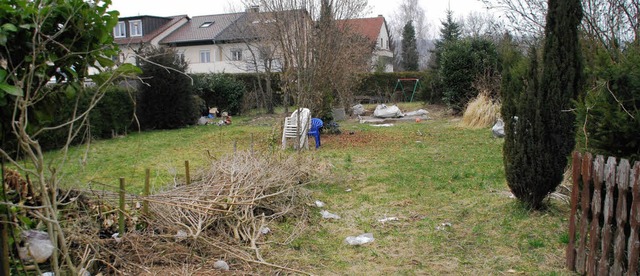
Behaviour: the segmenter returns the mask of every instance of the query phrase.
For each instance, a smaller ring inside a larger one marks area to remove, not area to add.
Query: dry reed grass
[[[473,128],[483,128],[492,126],[500,116],[501,103],[495,100],[494,100],[486,93],[481,92],[477,97],[468,104],[460,124],[464,127]]]
[[[156,271],[174,271],[210,269],[214,260],[225,259],[234,271],[242,273],[251,271],[256,264],[278,271],[304,272],[265,262],[262,258],[259,248],[265,237],[264,229],[274,221],[292,217],[297,221],[307,222],[307,205],[311,200],[304,184],[310,183],[326,174],[329,167],[317,162],[311,155],[295,154],[276,154],[270,155],[247,152],[235,153],[212,162],[209,168],[199,173],[198,180],[189,185],[181,185],[155,194],[146,198],[150,203],[150,215],[145,217],[133,205],[127,209],[129,230],[118,241],[103,232],[115,231],[114,223],[108,225],[103,222],[115,211],[115,193],[103,193],[96,199],[96,193],[84,193],[91,196],[87,203],[90,211],[95,213],[90,216],[79,216],[67,230],[72,236],[76,257],[86,259],[86,265],[93,273],[98,266],[101,271],[111,274],[152,274]],[[129,196],[127,203],[136,202],[136,196]],[[141,225],[145,225],[144,230],[137,230]]]

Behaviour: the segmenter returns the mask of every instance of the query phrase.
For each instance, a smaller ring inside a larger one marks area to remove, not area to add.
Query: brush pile
[[[212,160],[210,167],[198,174],[197,180],[188,185],[182,185],[157,193],[146,198],[149,203],[149,214],[144,216],[138,206],[127,206],[128,228],[125,234],[112,237],[109,232],[100,239],[96,238],[108,226],[115,230],[113,220],[103,206],[99,216],[101,223],[95,223],[95,219],[84,217],[76,222],[77,231],[72,235],[71,242],[76,245],[78,258],[83,259],[94,253],[93,265],[88,264],[89,271],[95,273],[97,266],[99,271],[118,274],[163,273],[209,273],[207,269],[212,269],[216,260],[224,260],[229,263],[231,270],[242,273],[254,270],[257,263],[271,269],[297,271],[265,262],[260,254],[259,247],[267,239],[271,239],[268,226],[274,222],[291,219],[299,223],[307,223],[307,206],[311,201],[308,192],[303,186],[320,178],[328,171],[328,167],[306,155],[274,154],[270,156],[246,152],[237,152],[218,160]],[[115,198],[113,194],[99,199],[104,206]],[[146,199],[130,197],[127,202],[142,201]],[[278,237],[296,235],[300,233],[281,233]],[[97,225],[102,229],[90,228],[91,224]]]

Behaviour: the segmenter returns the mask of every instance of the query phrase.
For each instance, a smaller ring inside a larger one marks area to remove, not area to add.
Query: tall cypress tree
[[[575,115],[568,110],[572,109],[572,103],[582,87],[582,65],[578,37],[578,29],[582,16],[582,8],[580,0],[549,0],[541,68],[537,68],[535,48],[530,56],[531,62],[527,87],[523,89],[511,89],[503,85],[505,100],[502,113],[506,116],[506,134],[504,148],[504,159],[507,182],[513,193],[517,198],[531,208],[536,209],[543,207],[543,199],[561,183],[568,156],[575,146]]]
[[[418,62],[419,60],[419,56],[417,48],[417,44],[415,34],[415,29],[412,23],[412,21],[408,21],[404,27],[402,37],[402,66],[405,71],[419,71],[419,66]]]

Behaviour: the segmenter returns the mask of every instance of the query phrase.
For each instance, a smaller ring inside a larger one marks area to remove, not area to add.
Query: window
[[[142,36],[142,24],[141,20],[135,20],[129,22],[130,26],[130,34],[132,37],[137,36]]]
[[[116,38],[126,37],[126,33],[125,22],[118,22],[113,31],[115,39]]]
[[[214,22],[208,21],[210,22],[205,22],[201,24],[199,28],[206,28],[211,26]]]
[[[200,63],[209,63],[211,62],[210,55],[210,50],[200,50]]]
[[[242,50],[236,49],[232,50],[231,51],[231,56],[232,60],[237,61],[243,60],[242,59]]]

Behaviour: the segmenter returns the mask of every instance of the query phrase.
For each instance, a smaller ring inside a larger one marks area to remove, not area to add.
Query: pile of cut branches
[[[275,154],[270,156],[248,152],[237,152],[217,160],[212,160],[210,167],[199,173],[195,181],[188,185],[182,185],[157,193],[146,198],[149,203],[149,215],[145,217],[133,206],[127,210],[129,218],[136,217],[133,223],[129,219],[127,232],[117,238],[96,239],[98,230],[87,231],[87,225],[105,225],[86,218],[78,220],[75,227],[79,228],[73,239],[78,257],[86,256],[90,252],[95,253],[93,263],[102,263],[103,271],[119,273],[164,273],[169,269],[183,272],[187,269],[193,272],[203,269],[212,269],[214,261],[222,259],[230,264],[232,270],[247,271],[255,269],[257,264],[266,266],[261,269],[287,270],[299,273],[303,272],[265,262],[260,255],[259,247],[270,230],[269,225],[286,217],[304,223],[308,220],[307,206],[310,202],[310,196],[304,185],[319,179],[327,173],[328,167],[315,161],[312,155],[298,154]],[[110,195],[102,199],[102,204],[113,200],[114,196]],[[288,233],[295,236],[300,233]]]

